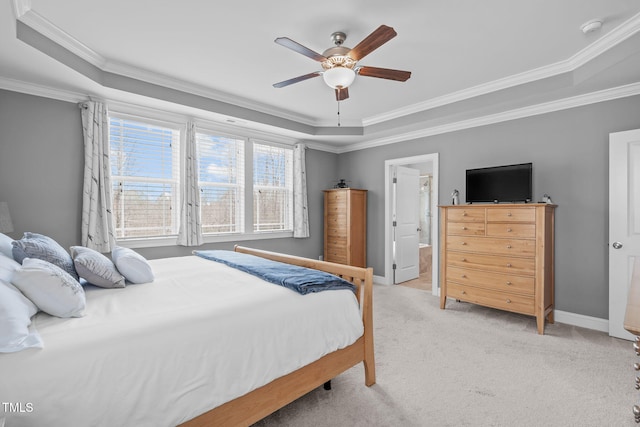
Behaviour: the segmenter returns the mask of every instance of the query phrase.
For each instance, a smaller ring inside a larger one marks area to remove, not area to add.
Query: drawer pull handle
[[[510,286],[511,284],[512,286],[512,282],[508,281],[507,280],[506,285]]]
[[[507,216],[511,217],[513,215],[511,214],[513,213],[509,212],[508,211]]]
[[[464,211],[462,215],[464,216],[467,216],[467,213],[465,212]]]
[[[464,229],[466,232],[467,228],[468,227],[463,227],[463,231]]]
[[[511,303],[511,300],[510,299],[506,299],[506,303]]]
[[[463,275],[462,273],[461,278],[466,278],[467,277],[464,273]]]
[[[511,249],[513,247],[511,245],[507,245],[506,247],[507,249]]]
[[[466,258],[462,258],[461,262],[466,262],[467,261]]]
[[[506,266],[506,267],[511,268],[512,266],[512,264],[511,263],[507,263]]]
[[[461,245],[466,245],[466,242],[461,242]]]
[[[507,232],[512,232],[512,230],[513,229],[509,228],[508,227]]]
[[[461,293],[461,294],[465,295],[463,294],[466,294],[466,291],[462,290]]]

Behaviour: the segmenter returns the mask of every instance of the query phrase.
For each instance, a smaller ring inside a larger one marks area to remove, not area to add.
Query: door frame
[[[385,181],[385,274],[383,278],[383,283],[389,285],[393,285],[393,270],[392,272],[393,258],[392,248],[393,242],[393,229],[392,224],[393,218],[392,214],[393,210],[392,183],[393,174],[392,171],[394,166],[403,166],[430,162],[433,166],[432,197],[432,292],[433,296],[439,296],[440,292],[439,281],[439,210],[437,206],[439,202],[438,192],[439,184],[439,153],[431,153],[422,155],[386,160],[384,165]]]

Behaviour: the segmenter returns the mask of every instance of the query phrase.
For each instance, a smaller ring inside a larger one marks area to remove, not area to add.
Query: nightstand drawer
[[[516,292],[522,294],[534,295],[534,277],[509,275],[485,271],[460,268],[461,267],[448,266],[446,272],[446,279],[448,282],[453,281],[462,284],[505,292]]]
[[[521,223],[488,223],[486,236],[498,237],[521,238],[535,238],[535,224]]]
[[[447,233],[451,235],[485,235],[485,226],[484,222],[447,222]]]
[[[447,296],[455,299],[509,311],[530,315],[534,315],[534,298],[530,296],[511,294],[484,289],[466,286],[451,282],[447,282]]]
[[[477,209],[463,208],[449,208],[447,214],[448,221],[455,222],[485,222],[485,210],[481,208]]]
[[[488,209],[487,216],[487,221],[492,222],[535,222],[535,207],[505,207],[503,208],[496,208]]]
[[[480,252],[478,253],[523,256],[529,256],[533,257],[535,254],[535,240],[490,238],[486,237],[466,236],[447,236],[446,249],[453,251]]]
[[[535,258],[508,257],[502,256],[484,255],[472,253],[458,252],[451,251],[448,255],[447,260],[447,264],[452,266],[464,268],[472,268],[512,274],[534,276],[535,272]]]

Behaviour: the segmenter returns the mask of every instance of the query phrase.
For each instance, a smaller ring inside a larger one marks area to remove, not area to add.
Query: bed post
[[[364,329],[364,354],[365,382],[366,386],[371,386],[376,383],[375,365],[373,327],[373,300],[372,296],[373,292],[373,269],[369,267],[366,269],[364,285],[363,317]]]

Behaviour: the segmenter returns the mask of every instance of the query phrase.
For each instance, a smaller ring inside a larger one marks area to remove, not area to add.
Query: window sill
[[[293,237],[293,231],[280,231],[278,232],[269,232],[249,233],[237,234],[215,235],[207,235],[203,236],[203,244],[214,243],[233,242],[259,240],[272,239],[289,238]],[[158,247],[177,246],[177,236],[171,236],[167,237],[134,239],[120,240],[116,242],[117,245],[130,248],[143,248]]]

